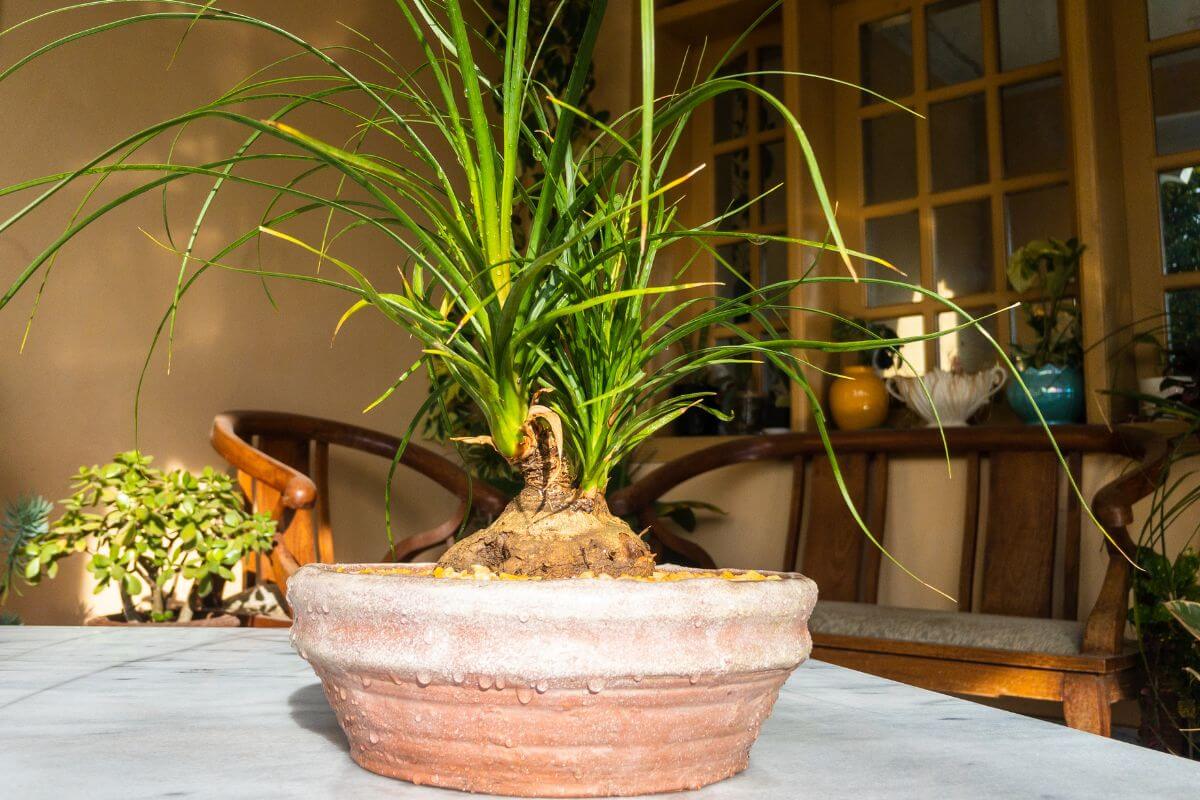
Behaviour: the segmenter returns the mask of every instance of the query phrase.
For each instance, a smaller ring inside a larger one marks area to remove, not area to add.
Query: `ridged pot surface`
[[[816,584],[801,575],[781,574],[779,580],[741,582],[719,579],[649,582],[620,580],[480,581],[362,572],[393,569],[392,565],[341,566],[311,564],[289,580],[288,595],[294,614],[292,644],[313,666],[351,746],[351,756],[366,769],[414,782],[478,792],[526,796],[630,795],[695,788],[740,772],[785,678],[812,650],[807,623],[817,596]]]

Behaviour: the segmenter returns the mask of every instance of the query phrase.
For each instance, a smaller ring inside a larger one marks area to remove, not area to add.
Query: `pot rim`
[[[691,584],[691,580],[673,581],[655,581],[642,579],[597,577],[587,578],[576,577],[564,578],[519,579],[435,577],[431,574],[372,573],[365,570],[432,569],[439,565],[435,562],[390,563],[386,562],[348,562],[328,563],[312,562],[301,569],[333,575],[386,579],[390,578],[441,584],[472,584],[572,586],[607,585],[634,586],[681,586]],[[768,578],[776,577],[780,580],[733,580],[716,577],[715,581],[722,585],[744,585],[749,586],[797,581],[812,581],[801,573],[754,569],[728,568],[709,569],[685,567],[672,564],[659,564],[654,569],[663,572],[683,572],[719,575],[725,571],[740,575],[753,572]],[[713,578],[699,579],[706,585],[712,585]]]

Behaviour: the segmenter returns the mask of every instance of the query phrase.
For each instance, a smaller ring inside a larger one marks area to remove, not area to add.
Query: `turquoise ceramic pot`
[[[1047,422],[1051,424],[1068,424],[1082,422],[1085,410],[1083,376],[1078,367],[1062,367],[1048,365],[1038,369],[1029,368],[1019,371],[1020,379],[1025,383]],[[1039,422],[1034,408],[1017,381],[1009,381],[1005,392],[1009,404],[1021,420],[1031,425]]]

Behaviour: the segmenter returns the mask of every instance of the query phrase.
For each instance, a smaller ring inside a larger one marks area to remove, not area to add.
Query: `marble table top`
[[[364,771],[351,761],[337,723],[309,666],[291,651],[285,630],[0,627],[0,797],[23,799],[258,798],[452,800],[466,795],[392,780]],[[1153,797],[1159,800],[1200,797],[1200,764],[818,662],[809,662],[791,676],[754,749],[749,769],[737,777],[682,796],[716,800],[779,798],[1062,798]]]

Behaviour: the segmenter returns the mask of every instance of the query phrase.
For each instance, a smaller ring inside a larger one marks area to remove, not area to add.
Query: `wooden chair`
[[[255,510],[270,513],[279,526],[270,558],[253,557],[246,562],[247,585],[271,579],[285,589],[288,577],[305,563],[334,561],[334,545],[330,522],[329,473],[329,449],[332,444],[368,453],[391,461],[402,441],[397,437],[344,423],[295,414],[266,411],[230,411],[215,417],[211,435],[212,446],[238,471],[239,483]],[[403,539],[381,556],[381,561],[404,561],[433,546],[452,541],[470,508],[486,517],[499,515],[509,498],[488,483],[472,479],[457,465],[431,450],[409,443],[399,463],[429,478],[461,499],[455,514],[438,526]]]
[[[769,460],[791,461],[793,476],[784,570],[800,568],[818,583],[821,599],[812,619],[815,658],[936,690],[983,696],[1010,696],[1063,702],[1065,719],[1072,727],[1109,735],[1112,701],[1136,696],[1137,657],[1124,639],[1131,566],[1112,544],[1100,593],[1080,624],[1077,620],[1081,530],[1087,523],[1074,494],[1069,492],[1065,519],[1059,520],[1060,465],[1043,430],[1033,427],[972,427],[945,430],[951,454],[965,458],[966,511],[963,527],[957,613],[876,606],[881,555],[856,526],[840,495],[821,442],[815,433],[752,437],[716,445],[663,465],[611,498],[611,506],[658,530],[666,525],[654,515],[654,501],[690,478],[733,464]],[[1084,454],[1118,454],[1134,460],[1137,466],[1097,491],[1092,510],[1127,554],[1134,552],[1126,527],[1132,520],[1131,505],[1151,493],[1165,457],[1165,442],[1136,429],[1109,429],[1099,426],[1056,426],[1055,437],[1078,481]],[[882,538],[886,511],[889,461],[910,457],[940,458],[943,446],[936,429],[835,432],[831,437],[849,493],[871,530]],[[1061,530],[1062,619],[1052,619],[1056,545]],[[980,514],[985,483],[989,513]]]

